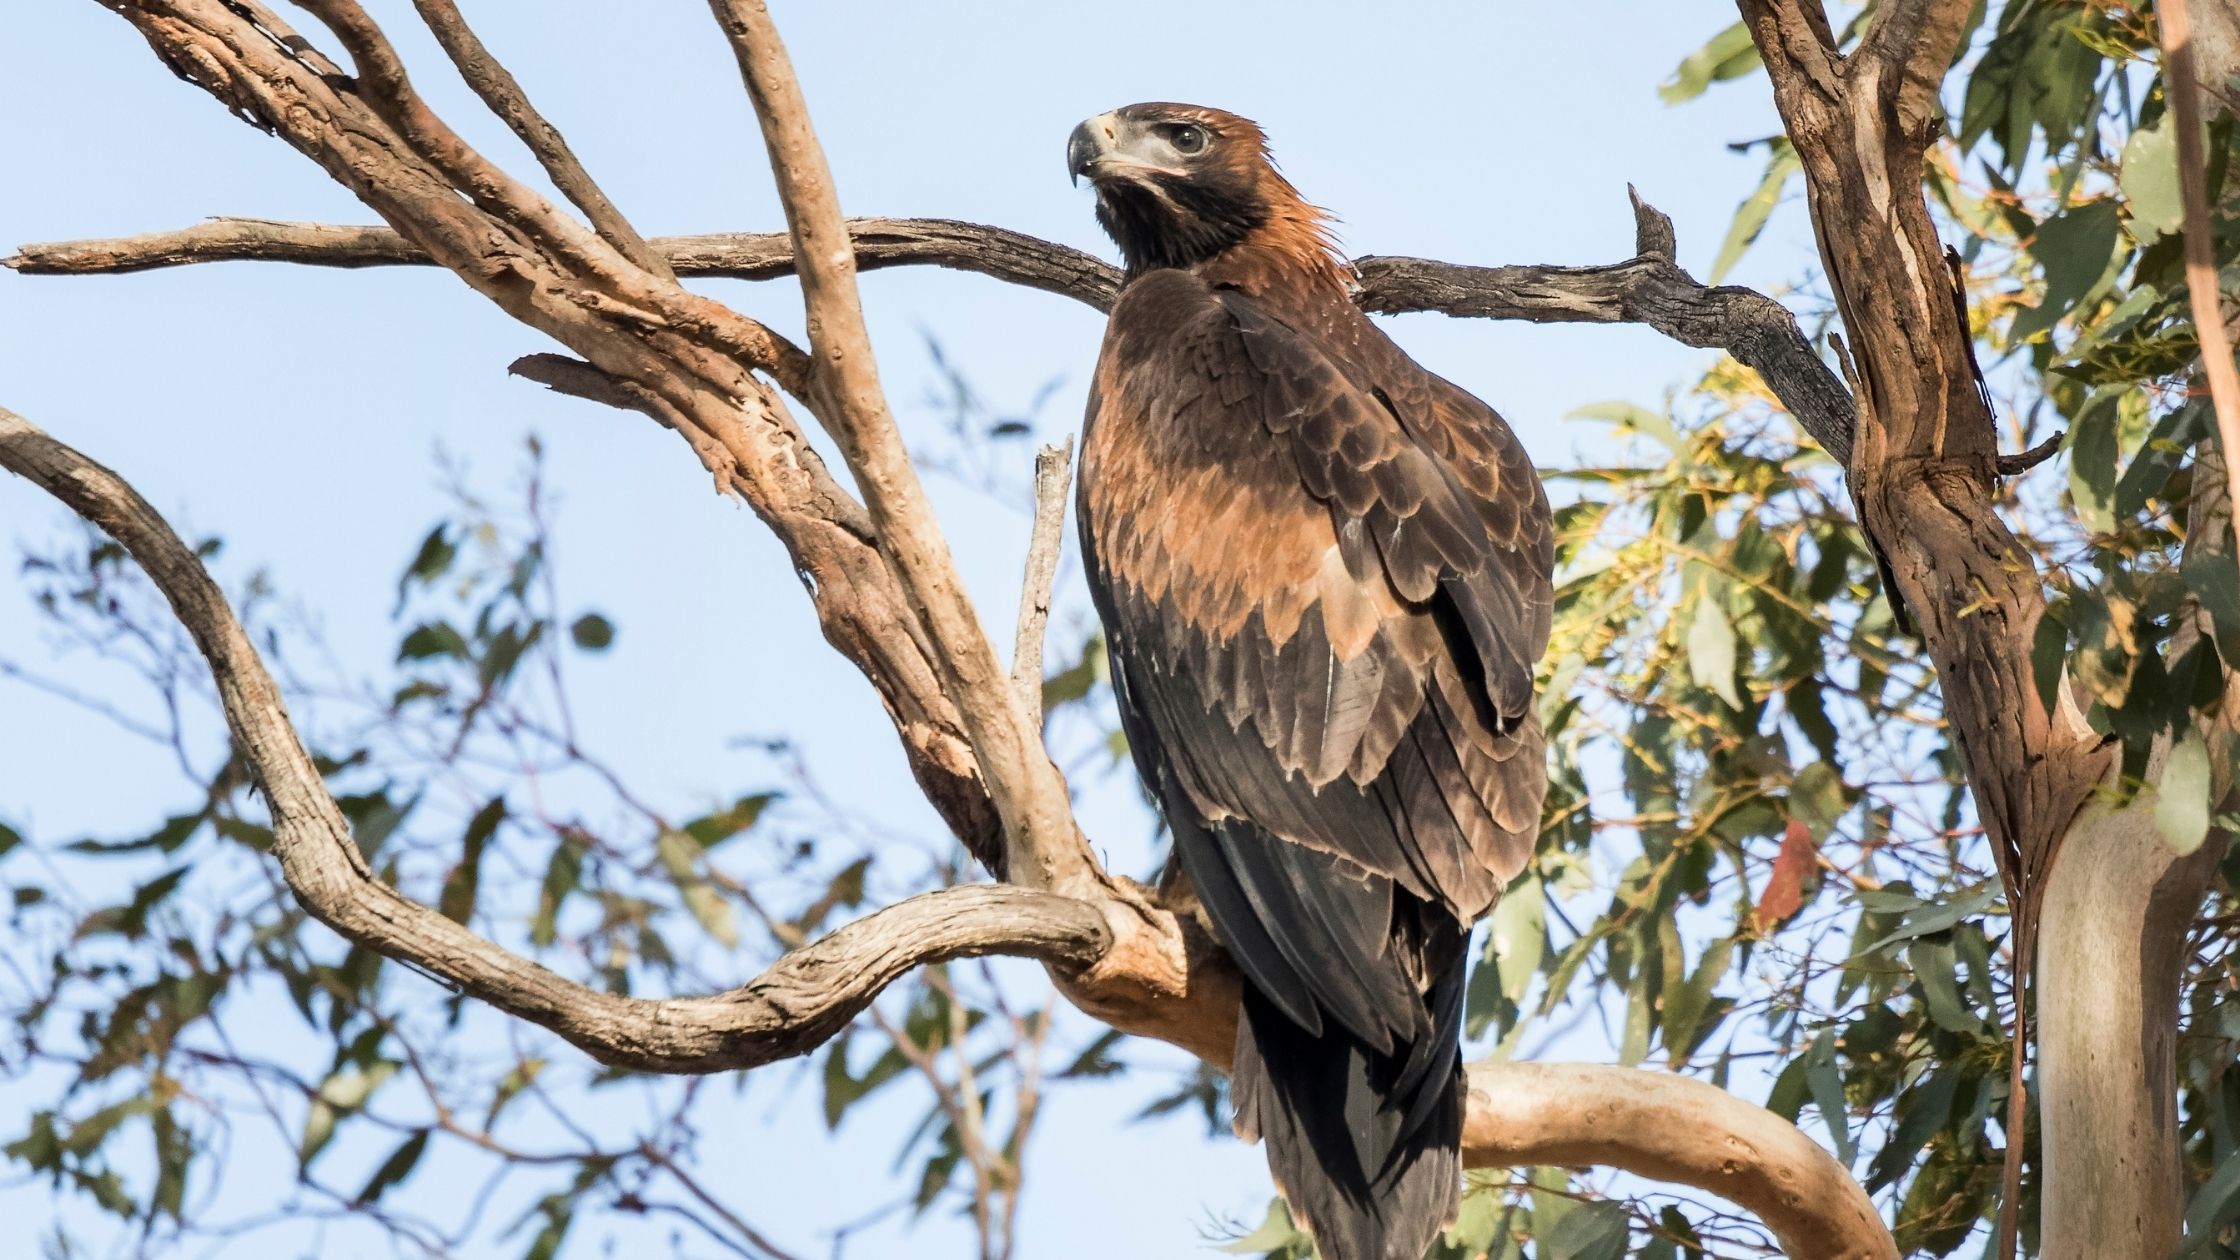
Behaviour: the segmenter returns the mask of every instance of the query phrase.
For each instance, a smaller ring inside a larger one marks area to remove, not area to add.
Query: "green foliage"
[[[1801,163],[1793,147],[1786,138],[1777,137],[1766,143],[1769,155],[1766,169],[1758,187],[1739,207],[1708,274],[1709,283],[1716,284],[1722,281],[1760,235],[1783,197],[1790,183],[1801,171]]]
[[[1678,104],[1699,96],[1714,83],[1732,80],[1752,73],[1762,67],[1762,60],[1745,24],[1738,21],[1715,36],[1702,47],[1682,61],[1671,78],[1658,88],[1659,95],[1667,105]]]

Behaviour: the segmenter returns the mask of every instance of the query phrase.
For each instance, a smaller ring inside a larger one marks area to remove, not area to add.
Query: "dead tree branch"
[[[1063,444],[1042,447],[1035,458],[1034,515],[1018,617],[1011,679],[1020,711],[1040,730],[1043,716],[1043,650],[1055,576],[1062,553],[1066,496],[1074,444],[1070,435]]]
[[[519,84],[478,38],[452,0],[413,0],[423,20],[474,93],[520,137],[563,195],[584,212],[594,231],[631,262],[664,279],[675,279],[665,259],[652,250],[596,183],[559,132],[534,107]]]
[[[1746,287],[1701,285],[1673,262],[1670,221],[1636,196],[1637,225],[1663,226],[1641,240],[1636,258],[1599,266],[1475,266],[1408,257],[1368,256],[1355,260],[1361,305],[1377,313],[1437,312],[1454,316],[1547,323],[1643,324],[1688,346],[1723,349],[1757,372],[1805,430],[1839,462],[1848,462],[1855,421],[1851,397],[1779,302]],[[189,228],[127,237],[24,245],[0,264],[30,275],[97,275],[221,261],[274,261],[348,268],[432,263],[394,230],[223,217]],[[847,221],[858,271],[925,264],[971,272],[1108,309],[1119,290],[1119,269],[1078,250],[1001,228],[941,219],[860,218]],[[784,233],[724,233],[653,238],[649,243],[680,275],[765,280],[795,275],[792,243]]]
[[[1003,825],[1006,877],[1029,886],[1083,894],[1109,885],[1073,819],[1068,787],[1042,747],[1039,721],[1030,729],[1011,697],[1002,666],[962,583],[882,390],[856,282],[854,255],[831,176],[789,57],[762,0],[710,0],[710,6],[732,46],[763,135],[794,248],[814,361],[811,406],[842,449],[865,499],[881,547],[913,604]]]
[[[222,217],[184,229],[119,238],[27,245],[0,264],[33,276],[114,274],[209,262],[272,261],[343,268],[398,265],[433,265],[436,261],[393,229]],[[858,271],[909,265],[933,265],[986,275],[1014,284],[1072,297],[1101,310],[1109,309],[1121,285],[1119,269],[1084,252],[1002,228],[943,219],[849,219]],[[651,238],[649,245],[680,275],[762,281],[794,276],[794,252],[787,232],[702,234]]]
[[[0,466],[29,480],[108,533],[138,562],[165,596],[209,664],[234,741],[265,795],[274,823],[274,850],[285,879],[308,912],[346,938],[437,976],[498,1009],[548,1028],[603,1062],[647,1071],[700,1073],[747,1068],[807,1052],[831,1038],[889,984],[918,966],[959,957],[1008,953],[1077,969],[1097,962],[1112,942],[1104,914],[1095,904],[1009,885],[965,885],[931,892],[884,908],[786,956],[754,980],[723,995],[639,1000],[584,986],[509,952],[435,910],[401,895],[367,866],[344,817],[289,720],[277,686],[207,569],[161,516],[118,475],[12,413],[0,408]]]
[[[751,320],[636,267],[593,233],[568,222],[533,192],[492,172],[479,156],[443,141],[449,130],[422,118],[414,124],[417,142],[385,117],[416,98],[400,97],[392,77],[381,109],[376,88],[341,73],[266,7],[248,0],[151,0],[118,8],[163,61],[232,109],[302,151],[378,213],[402,239],[524,323],[552,337],[683,436],[722,490],[743,497],[781,541],[809,589],[826,639],[867,677],[887,705],[917,781],[956,834],[991,870],[1001,867],[1000,825],[912,607],[866,530],[863,510],[834,478],[757,368],[797,396],[809,391],[809,357]],[[381,51],[360,32],[359,42],[380,79]],[[351,12],[331,4],[324,7],[347,27]]]

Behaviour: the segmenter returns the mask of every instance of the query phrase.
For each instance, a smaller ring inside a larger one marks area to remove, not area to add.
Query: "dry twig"
[[[1042,723],[1043,651],[1054,580],[1062,552],[1066,494],[1074,440],[1069,436],[1063,444],[1042,447],[1035,459],[1034,514],[1019,611],[1011,681],[1020,710],[1038,731]]]

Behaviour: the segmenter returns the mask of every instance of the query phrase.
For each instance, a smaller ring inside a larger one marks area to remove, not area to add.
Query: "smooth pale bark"
[[[2038,952],[2038,1088],[2042,1143],[2040,1207],[2041,1260],[2165,1260],[2181,1239],[2186,1180],[2180,1161],[2175,1075],[2180,973],[2188,933],[2223,846],[2220,839],[2182,858],[2154,826],[2155,791],[2147,788],[2121,810],[2096,801],[2079,817],[2046,884]]]
[[[1838,1160],[1788,1121],[1707,1082],[1662,1072],[1582,1064],[1501,1063],[1471,1065],[1463,1142],[1465,1166],[1607,1165],[1653,1180],[1696,1186],[1748,1208],[1771,1230],[1785,1254],[1798,1260],[1898,1260],[1899,1253],[1872,1200]]]

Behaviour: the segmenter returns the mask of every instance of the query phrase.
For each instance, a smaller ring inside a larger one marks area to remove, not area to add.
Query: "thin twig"
[[[452,0],[413,0],[420,15],[470,87],[482,101],[518,135],[547,172],[560,192],[584,212],[594,230],[628,260],[664,279],[676,279],[664,258],[650,246],[611,202],[577,158],[559,131],[536,110],[510,72],[493,56],[465,20]]]
[[[1036,454],[1034,483],[1035,511],[1019,609],[1012,678],[1021,713],[1039,730],[1043,717],[1043,654],[1054,579],[1062,552],[1062,530],[1074,439],[1069,435],[1062,444],[1045,446]]]
[[[1997,455],[1996,468],[1999,475],[2003,477],[2017,476],[2045,462],[2057,454],[2066,435],[2066,431],[2057,431],[2021,453]]]

